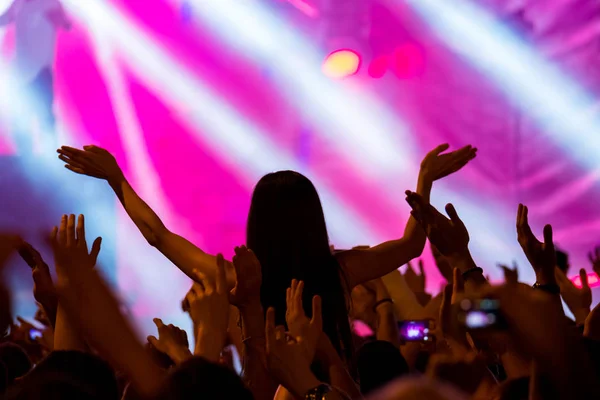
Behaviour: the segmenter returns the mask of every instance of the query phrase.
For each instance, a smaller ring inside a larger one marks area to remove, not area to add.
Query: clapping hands
[[[446,211],[450,217],[450,219],[441,214],[437,209],[427,202],[418,194],[407,190],[406,195],[406,200],[412,209],[411,214],[421,225],[430,241],[440,252],[444,256],[449,257],[463,254],[468,251],[469,235],[467,230],[452,204],[446,205]]]

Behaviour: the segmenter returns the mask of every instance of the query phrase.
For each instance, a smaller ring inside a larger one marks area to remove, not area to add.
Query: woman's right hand
[[[86,175],[100,179],[111,181],[122,178],[123,174],[114,156],[106,150],[97,146],[92,145],[84,146],[83,150],[78,149],[67,146],[63,146],[57,150],[59,154],[58,158],[64,162],[66,168],[76,173]]]

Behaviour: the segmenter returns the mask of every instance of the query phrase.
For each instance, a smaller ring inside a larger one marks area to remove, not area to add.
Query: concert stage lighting
[[[359,53],[351,49],[338,49],[340,50],[335,50],[328,55],[324,61],[323,66],[323,71],[326,76],[335,79],[342,79],[356,74],[359,70],[362,60]]]

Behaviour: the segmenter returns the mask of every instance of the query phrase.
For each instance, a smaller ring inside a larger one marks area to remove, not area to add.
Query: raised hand
[[[303,304],[303,294],[304,282],[294,279],[286,292],[286,303],[287,307],[286,316],[286,321],[289,330],[289,334],[293,337],[301,337],[305,338],[304,344],[306,348],[308,358],[312,363],[322,331],[323,324],[322,317],[321,298],[315,295],[312,300],[312,318],[309,320],[304,311]]]
[[[194,285],[187,295],[187,302],[189,306],[189,312],[196,330],[196,347],[195,354],[200,355],[214,362],[218,362],[220,354],[226,342],[229,319],[229,294],[225,274],[225,267],[223,257],[220,253],[217,257],[217,272],[214,280],[210,277],[194,269],[196,277]]]
[[[600,247],[596,247],[593,252],[588,253],[588,258],[590,262],[592,265],[593,270],[600,278]]]
[[[528,222],[528,208],[519,203],[517,218],[517,229],[518,241],[526,256],[533,268],[536,274],[537,282],[541,284],[552,284],[556,283],[555,275],[556,259],[555,250],[552,237],[552,229],[551,225],[546,225],[543,230],[544,240],[543,244],[536,238],[531,229]]]
[[[498,265],[503,271],[506,284],[507,283],[518,283],[518,279],[519,275],[518,270],[518,266],[515,261],[515,263],[513,263],[513,268],[511,268],[505,265],[501,264]]]
[[[189,344],[186,332],[183,330],[171,324],[166,326],[161,319],[157,318],[153,320],[156,325],[158,330],[158,339],[154,336],[148,336],[148,342],[157,350],[167,355],[177,364],[179,364],[193,356],[189,350]]]
[[[291,337],[287,335],[283,326],[275,326],[275,309],[269,308],[266,313],[265,330],[267,365],[270,373],[274,378],[297,398],[304,398],[305,394],[313,388],[317,387],[320,383],[313,374],[310,369],[310,360],[306,352],[303,336]]]
[[[440,252],[444,256],[453,256],[463,254],[468,251],[469,235],[467,229],[451,203],[446,206],[446,211],[450,217],[450,220],[442,214],[434,207],[428,203],[418,194],[407,190],[406,195],[406,200],[412,209],[411,214],[421,225],[424,229],[430,241]]]
[[[444,144],[437,147],[427,154],[422,161],[420,169],[420,176],[430,182],[440,179],[458,171],[465,166],[468,162],[476,157],[477,149],[469,145],[453,152],[442,154],[444,151],[448,150],[449,146],[448,144]]]
[[[48,306],[54,309],[54,319],[56,314],[57,298],[56,293],[48,265],[43,259],[40,253],[30,244],[24,241],[19,245],[18,252],[21,257],[28,265],[32,271],[32,277],[34,282],[33,293],[35,300],[41,304],[46,308],[45,312],[51,312],[51,310],[47,310]]]
[[[592,301],[592,293],[588,283],[587,272],[584,268],[580,270],[581,288],[577,288],[570,279],[566,276],[564,272],[558,268],[555,268],[555,274],[556,280],[560,288],[561,296],[575,317],[577,324],[583,324],[590,312]]]
[[[57,150],[59,154],[58,158],[65,162],[65,167],[73,172],[109,181],[121,178],[123,174],[113,155],[106,150],[97,146],[92,145],[84,146],[82,150],[67,146],[63,146]]]
[[[426,280],[423,261],[419,259],[418,263],[419,267],[419,275],[415,272],[411,263],[408,263],[406,271],[404,275],[405,280],[410,289],[416,294],[425,293]]]
[[[235,255],[232,260],[235,270],[237,278],[236,284],[230,293],[230,302],[238,308],[246,306],[251,303],[260,303],[260,290],[262,282],[262,272],[260,263],[253,252],[244,246],[234,248]]]
[[[95,266],[101,245],[101,237],[97,238],[94,242],[90,253],[88,249],[85,234],[85,224],[83,215],[79,215],[77,222],[77,227],[75,227],[75,216],[72,214],[68,216],[63,214],[59,228],[55,227],[52,232],[50,241],[53,248],[58,279],[61,280],[64,276],[64,269],[73,266],[91,268]]]

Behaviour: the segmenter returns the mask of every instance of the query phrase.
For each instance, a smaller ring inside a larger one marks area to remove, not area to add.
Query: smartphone
[[[29,338],[31,341],[35,341],[43,336],[43,335],[42,331],[33,328],[29,330]]]
[[[399,336],[401,341],[410,342],[432,342],[435,340],[435,336],[433,335],[435,326],[433,320],[428,319],[426,320],[407,320],[398,322]]]
[[[497,330],[506,328],[506,323],[500,311],[500,305],[499,300],[488,298],[474,300],[464,299],[459,304],[460,308],[458,316],[459,323],[460,323],[470,330]]]

